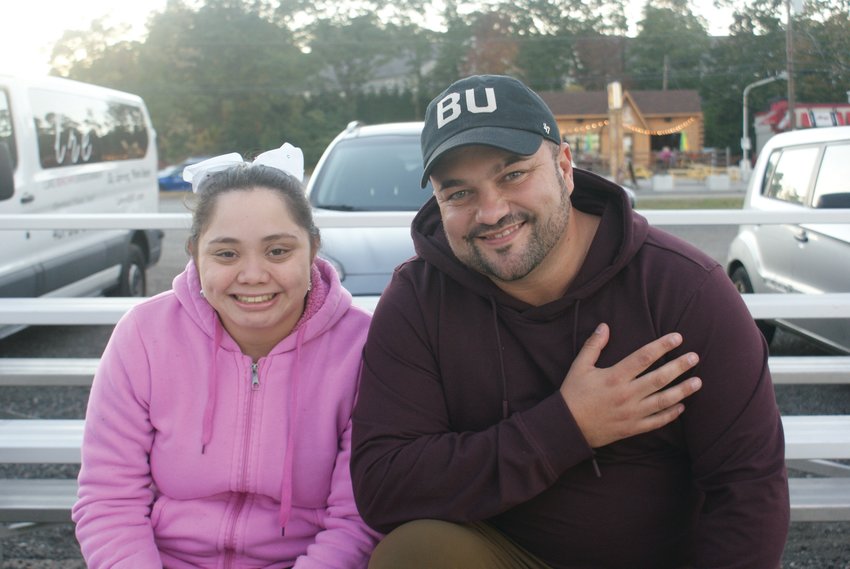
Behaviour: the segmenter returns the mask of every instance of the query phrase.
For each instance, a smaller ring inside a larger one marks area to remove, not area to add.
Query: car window
[[[417,211],[432,193],[430,187],[420,188],[422,169],[419,136],[376,136],[341,140],[331,151],[321,169],[311,191],[311,201],[315,207],[348,211]]]
[[[5,142],[7,145],[11,155],[13,169],[17,168],[17,163],[16,146],[14,138],[14,133],[12,123],[11,111],[5,90],[0,89],[0,143]]]
[[[850,194],[850,143],[828,145],[825,149],[813,197],[813,204],[817,207],[827,207],[830,200],[829,196],[834,196],[838,194]]]
[[[774,151],[769,157],[765,169],[765,173],[761,181],[762,182],[762,186],[760,190],[763,196],[770,196],[769,187],[780,155],[781,155],[781,151]]]
[[[779,151],[779,156],[764,192],[766,196],[772,198],[792,203],[804,204],[820,148],[815,146],[810,147],[790,148]],[[774,163],[772,155],[769,163]]]

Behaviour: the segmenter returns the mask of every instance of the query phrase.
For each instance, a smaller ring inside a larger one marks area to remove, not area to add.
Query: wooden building
[[[701,152],[703,148],[704,124],[700,98],[696,90],[623,90],[623,139],[625,159],[636,167],[655,169],[669,165],[670,155]],[[563,139],[569,143],[576,163],[598,171],[605,171],[611,151],[608,100],[607,91],[578,91],[564,92],[545,91],[539,93],[554,113]]]

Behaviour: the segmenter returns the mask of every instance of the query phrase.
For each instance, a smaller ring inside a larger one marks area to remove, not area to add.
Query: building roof
[[[694,90],[646,90],[642,91],[631,91],[627,92],[644,115],[671,114],[690,114],[701,113],[701,102],[698,92]]]
[[[607,93],[603,91],[574,91],[570,92],[556,91],[546,91],[538,93],[552,111],[554,115],[575,115],[579,116],[588,115],[606,115],[608,112],[608,106]]]
[[[698,114],[702,112],[700,99],[697,90],[627,90],[624,95],[630,97],[642,115],[646,116],[652,115]],[[608,100],[606,91],[584,91],[564,92],[548,91],[539,93],[556,116],[571,116],[608,115]]]

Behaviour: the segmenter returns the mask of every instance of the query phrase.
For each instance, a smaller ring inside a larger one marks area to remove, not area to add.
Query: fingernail
[[[694,390],[697,390],[701,387],[702,383],[700,379],[698,378],[691,378],[690,382]]]
[[[603,330],[603,324],[599,324],[594,331],[594,334],[601,334]]]
[[[690,354],[687,354],[687,360],[689,364],[694,365],[698,362],[698,358],[696,354],[692,353],[688,353]]]

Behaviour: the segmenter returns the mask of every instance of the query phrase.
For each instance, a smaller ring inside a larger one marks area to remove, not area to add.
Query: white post
[[[748,156],[748,152],[751,148],[751,142],[748,132],[748,115],[747,98],[750,91],[755,87],[760,86],[778,80],[787,78],[787,72],[781,72],[776,76],[763,79],[752,83],[746,86],[743,91],[742,126],[742,136],[741,140],[742,158],[740,165],[742,181],[748,181],[751,168]]]

